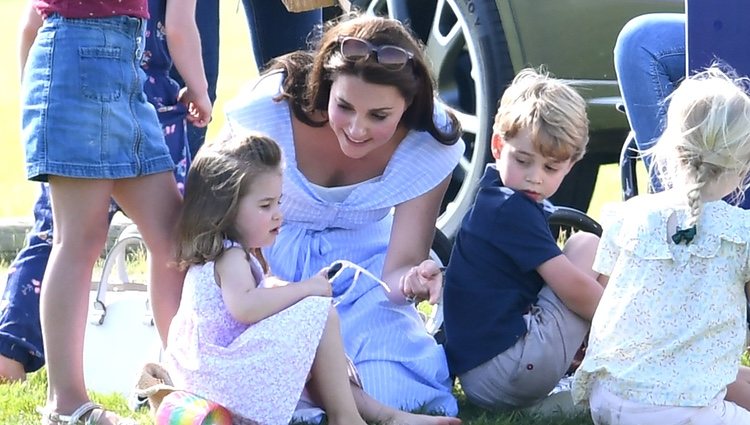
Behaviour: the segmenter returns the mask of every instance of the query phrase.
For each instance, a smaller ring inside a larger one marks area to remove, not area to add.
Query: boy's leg
[[[594,260],[598,246],[599,238],[594,234],[583,232],[577,232],[570,236],[564,247],[563,252],[573,264],[606,287],[606,279],[602,276],[592,270]],[[567,373],[570,374],[576,370],[580,365],[585,354],[585,349],[587,342],[587,335],[581,345],[572,358]],[[598,304],[598,299],[590,302]]]
[[[579,269],[583,271],[596,280],[600,281],[600,275],[592,270],[594,260],[598,246],[599,238],[593,234],[585,232],[576,232],[569,237],[563,249],[563,254]]]
[[[524,317],[528,331],[514,346],[487,362],[459,377],[463,389],[470,401],[486,408],[507,410],[531,406],[547,396],[565,374],[571,361],[587,334],[590,324],[567,308],[547,285],[539,292],[539,302]]]
[[[725,400],[733,402],[745,409],[750,410],[750,368],[744,366],[740,366],[736,380],[727,387],[727,392]]]
[[[39,296],[44,273],[52,246],[52,214],[47,185],[42,183],[40,195],[34,206],[35,223],[28,236],[26,244],[13,261],[8,272],[7,282],[0,306],[0,382],[7,380],[12,381],[25,379],[26,373],[36,371],[44,365],[43,345],[39,315]]]
[[[590,323],[576,314],[567,307],[548,286],[544,286],[538,294],[538,301],[524,317],[528,331],[514,346],[487,362],[459,377],[463,388],[467,396],[472,402],[488,408],[509,409],[530,406],[547,396],[565,374],[589,331]],[[583,232],[576,232],[568,239],[563,252],[573,264],[596,280],[599,276],[592,268],[599,239],[596,235]]]

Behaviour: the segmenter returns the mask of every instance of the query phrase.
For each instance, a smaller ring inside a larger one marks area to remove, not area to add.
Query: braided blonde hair
[[[690,219],[688,225],[695,225],[702,210],[702,196],[706,185],[733,174],[742,177],[736,190],[735,202],[741,201],[746,183],[745,177],[750,169],[750,96],[745,92],[750,86],[750,79],[737,77],[732,70],[725,71],[715,64],[705,70],[684,80],[671,96],[667,116],[667,125],[659,141],[645,154],[653,156],[652,171],[656,173],[666,187],[684,191],[690,210]]]

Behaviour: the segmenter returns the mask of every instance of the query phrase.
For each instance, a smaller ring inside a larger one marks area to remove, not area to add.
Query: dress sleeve
[[[275,110],[274,105],[279,103],[272,100],[279,93],[283,78],[283,74],[279,72],[262,76],[249,82],[243,86],[235,97],[227,101],[225,108],[226,127],[231,135],[242,134],[249,131],[258,131],[267,132],[266,127],[272,124],[277,119],[274,115]]]

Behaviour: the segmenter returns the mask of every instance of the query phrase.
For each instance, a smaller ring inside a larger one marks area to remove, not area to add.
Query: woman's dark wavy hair
[[[241,197],[248,193],[252,185],[259,175],[270,172],[282,172],[283,165],[282,152],[278,144],[270,138],[259,134],[247,134],[212,142],[203,145],[191,165],[186,184],[186,193],[183,207],[177,226],[178,241],[177,252],[178,267],[183,270],[194,264],[203,264],[217,259],[226,249],[224,245],[225,239],[242,243],[242,238],[235,226]],[[244,248],[252,253],[262,265],[264,272],[268,272],[268,266],[259,248]]]
[[[450,145],[457,141],[461,133],[460,123],[452,112],[446,111],[451,126],[442,129],[437,127],[433,118],[435,87],[423,50],[423,45],[401,22],[393,19],[364,15],[350,14],[326,23],[318,40],[314,42],[311,50],[294,52],[272,60],[266,73],[284,71],[286,75],[281,94],[275,100],[289,100],[295,117],[308,125],[322,127],[328,120],[316,121],[310,117],[314,111],[327,111],[332,82],[338,75],[350,75],[360,78],[368,83],[395,87],[405,99],[408,106],[400,121],[406,128],[428,132],[443,144]],[[413,58],[400,70],[391,70],[378,64],[374,56],[362,61],[347,61],[341,56],[338,36],[349,36],[364,39],[376,46],[385,45],[395,45],[413,53]]]

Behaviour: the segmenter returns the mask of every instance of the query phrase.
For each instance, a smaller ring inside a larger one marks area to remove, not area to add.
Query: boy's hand
[[[416,301],[426,300],[431,304],[435,304],[439,301],[442,291],[443,279],[441,270],[435,261],[429,259],[422,262],[419,266],[413,267],[400,279],[400,289],[406,298]]]
[[[178,96],[178,100],[187,106],[188,111],[187,120],[196,127],[206,127],[211,120],[212,110],[212,105],[207,92],[195,93],[187,87],[183,87],[180,91]]]
[[[306,280],[300,283],[307,285],[310,291],[310,296],[315,296],[332,297],[332,286],[327,277],[327,267],[318,272],[317,274]]]

